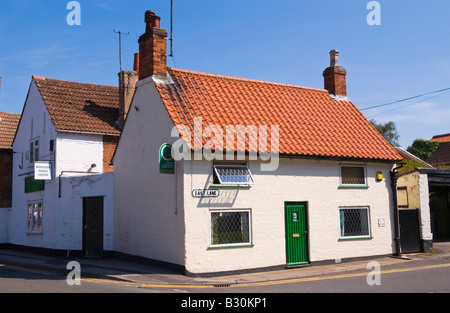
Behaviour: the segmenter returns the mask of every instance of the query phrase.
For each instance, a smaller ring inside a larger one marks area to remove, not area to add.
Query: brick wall
[[[159,28],[151,28],[144,34],[139,38],[139,79],[143,79],[154,75],[161,76],[166,76],[166,70],[167,66],[166,59],[167,59],[166,52],[166,45],[167,31]]]
[[[346,70],[341,67],[330,67],[325,70],[323,75],[325,81],[324,88],[328,90],[332,94],[342,96],[347,96],[346,85],[346,74],[347,74]]]
[[[12,150],[5,150],[1,149],[0,152],[0,208],[11,207],[12,197],[12,159],[13,155]]]
[[[119,140],[119,137],[115,136],[104,136],[103,139],[103,171],[104,173],[108,173],[113,172],[114,168],[111,164],[112,158]]]

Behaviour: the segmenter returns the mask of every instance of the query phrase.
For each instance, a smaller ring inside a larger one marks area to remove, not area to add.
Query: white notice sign
[[[209,190],[193,190],[192,194],[194,198],[195,197],[203,198],[206,197],[218,197],[219,195],[219,190],[213,190],[207,189]]]
[[[47,161],[35,161],[34,166],[34,179],[37,180],[50,180],[52,179],[51,168],[51,162]]]

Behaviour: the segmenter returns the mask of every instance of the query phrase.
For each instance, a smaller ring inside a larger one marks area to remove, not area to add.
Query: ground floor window
[[[211,247],[222,246],[227,246],[251,244],[251,219],[250,210],[238,210],[234,211],[211,211]]]
[[[42,232],[43,209],[42,202],[43,201],[35,201],[33,202],[29,202],[28,205],[28,228],[27,228],[29,232],[38,233]]]
[[[340,207],[340,238],[357,238],[370,237],[370,230],[369,211],[369,207]]]

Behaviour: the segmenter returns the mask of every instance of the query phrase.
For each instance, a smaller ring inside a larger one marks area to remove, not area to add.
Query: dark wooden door
[[[104,221],[103,212],[103,197],[92,197],[90,198],[83,198],[83,252],[84,256],[89,257],[103,257],[103,219]]]
[[[420,252],[420,237],[419,214],[419,209],[400,209],[399,212],[400,234],[401,246],[402,253],[411,253]]]

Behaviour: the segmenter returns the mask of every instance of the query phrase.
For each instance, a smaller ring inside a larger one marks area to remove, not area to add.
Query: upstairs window
[[[30,163],[34,163],[35,161],[39,161],[39,139],[35,139],[30,141],[29,159]]]
[[[341,186],[367,186],[366,171],[365,167],[363,166],[356,166],[344,165],[340,167],[340,174],[341,180],[340,182]]]
[[[247,165],[214,165],[214,184],[229,185],[254,185],[254,179]]]

